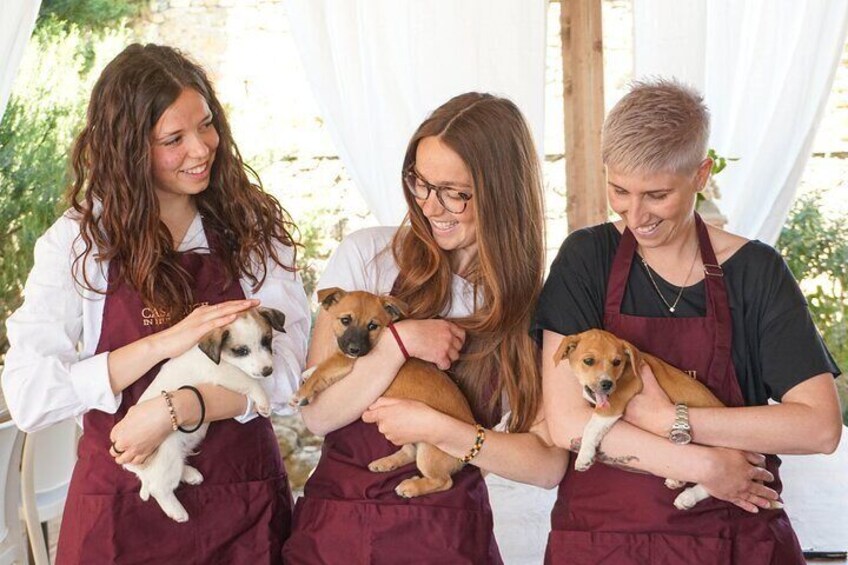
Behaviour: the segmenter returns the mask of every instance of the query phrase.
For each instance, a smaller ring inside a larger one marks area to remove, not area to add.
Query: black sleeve
[[[541,344],[543,330],[548,330],[564,335],[582,332],[589,329],[602,327],[607,278],[605,265],[608,261],[602,225],[573,232],[563,243],[553,264],[540,296],[530,334]]]
[[[763,244],[764,252],[768,255],[764,272],[766,290],[757,309],[760,319],[758,336],[761,368],[761,374],[772,398],[779,401],[787,391],[808,379],[823,373],[829,373],[839,377],[840,371],[811,318],[804,296],[787,265],[778,252]]]

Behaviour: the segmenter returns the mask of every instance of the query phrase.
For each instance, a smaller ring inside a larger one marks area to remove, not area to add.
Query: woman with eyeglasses
[[[541,414],[541,395],[537,347],[528,335],[530,318],[541,287],[544,268],[542,191],[539,164],[527,124],[517,107],[510,101],[487,94],[469,93],[450,99],[421,124],[408,145],[401,174],[409,211],[401,228],[373,228],[354,233],[341,244],[330,261],[317,287],[390,293],[408,305],[408,319],[396,323],[397,337],[383,331],[372,352],[357,360],[352,373],[323,392],[301,413],[311,431],[326,436],[322,457],[296,506],[293,533],[283,552],[286,563],[500,563],[486,487],[480,470],[549,488],[558,483],[567,465],[565,452],[551,447]],[[415,401],[381,398],[404,362],[404,347],[409,356],[429,361],[450,372],[469,400],[478,426],[461,422]],[[397,445],[424,441],[458,458],[474,457],[453,479],[454,485],[446,491],[406,500],[395,493],[396,485],[417,473],[413,464],[387,473],[371,473],[367,463],[397,451]],[[319,363],[336,349],[331,316],[323,310],[318,316],[307,365]],[[491,430],[505,416],[508,433]]]

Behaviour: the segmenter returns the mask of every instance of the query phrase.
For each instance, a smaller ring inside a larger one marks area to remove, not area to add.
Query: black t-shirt
[[[775,249],[758,241],[749,241],[722,265],[733,325],[732,359],[746,405],[765,405],[769,398],[779,401],[785,393],[799,383],[822,373],[841,374],[810,317],[806,302],[788,267]],[[553,263],[539,301],[532,331],[535,339],[540,342],[543,329],[565,335],[577,333],[593,328],[602,328],[607,283],[621,235],[611,222],[573,232],[565,241]],[[634,259],[622,303],[622,314],[648,317],[703,317],[707,308],[704,281],[685,288],[673,315],[660,298],[641,262]],[[677,297],[679,289],[653,274],[660,291],[670,303]]]

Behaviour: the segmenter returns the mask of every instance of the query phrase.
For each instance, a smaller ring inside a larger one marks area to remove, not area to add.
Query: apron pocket
[[[550,532],[546,554],[546,564],[593,565],[607,564],[612,565],[676,565],[682,563],[689,565],[712,565],[731,562],[732,544],[730,540],[670,534],[642,534],[602,532],[565,531],[555,530]]]
[[[496,565],[502,563],[494,537],[491,512],[412,504],[383,504],[301,497],[296,503],[293,533],[284,548],[284,561],[288,564],[310,564],[367,563],[371,565],[391,565],[435,563]]]

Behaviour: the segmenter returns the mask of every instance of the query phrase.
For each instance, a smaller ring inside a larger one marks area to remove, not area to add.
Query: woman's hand
[[[675,407],[663,389],[659,385],[651,368],[647,363],[643,363],[640,369],[640,374],[643,384],[643,390],[632,398],[627,405],[624,416],[624,420],[639,428],[662,437],[667,437],[675,420]]]
[[[367,423],[373,423],[377,425],[379,431],[392,443],[399,446],[416,442],[437,443],[436,439],[433,435],[438,420],[443,414],[421,402],[411,400],[381,397],[374,402],[362,415],[362,420]]]
[[[757,513],[760,508],[769,509],[772,502],[778,499],[777,492],[761,483],[774,481],[774,477],[765,467],[765,457],[760,454],[725,448],[710,448],[709,463],[699,481],[713,497],[730,502],[751,513]]]
[[[156,353],[160,360],[176,357],[192,348],[209,332],[233,322],[240,312],[259,305],[259,300],[252,299],[234,300],[212,305],[201,306],[195,309],[186,317],[178,323],[149,337]]]
[[[114,426],[110,433],[111,448],[110,453],[118,464],[142,464],[159,446],[172,431],[172,427],[169,410],[164,398],[160,396],[130,407],[125,417]]]
[[[403,320],[394,325],[409,355],[436,364],[439,369],[444,370],[449,369],[452,363],[458,359],[465,340],[465,331],[457,325],[449,321],[436,319],[426,320]]]

